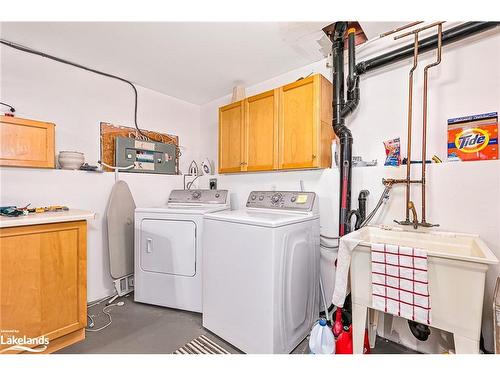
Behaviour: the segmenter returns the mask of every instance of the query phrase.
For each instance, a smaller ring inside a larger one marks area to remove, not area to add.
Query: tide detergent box
[[[498,116],[497,112],[488,113],[457,118],[448,119],[448,161],[496,160],[499,155],[498,146]]]

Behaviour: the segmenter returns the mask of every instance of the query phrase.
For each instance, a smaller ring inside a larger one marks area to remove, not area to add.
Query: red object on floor
[[[352,332],[352,324],[347,331],[342,330],[342,331],[338,336],[335,347],[336,347],[335,353],[338,354],[353,354]]]
[[[351,324],[346,332],[343,330],[339,335],[336,341],[335,349],[335,354],[353,354],[352,326]],[[363,354],[370,354],[371,352],[368,337],[368,332],[369,331],[365,330]]]
[[[334,335],[336,338],[343,332],[342,315],[342,308],[338,307],[337,306],[336,315],[336,316],[334,324],[332,328],[332,331]]]
[[[371,352],[368,336],[368,331],[369,330],[365,329],[364,343],[364,347],[363,354],[370,354]]]

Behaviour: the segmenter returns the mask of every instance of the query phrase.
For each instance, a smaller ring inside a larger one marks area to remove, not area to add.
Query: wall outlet
[[[209,181],[209,188],[212,190],[217,190],[217,179],[215,178],[210,178]]]

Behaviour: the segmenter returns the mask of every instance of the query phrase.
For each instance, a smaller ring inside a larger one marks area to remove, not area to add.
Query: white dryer
[[[306,337],[319,314],[319,277],[320,229],[317,196],[310,192],[277,192],[255,191],[249,195],[245,209],[205,214],[203,245],[203,326],[246,353],[289,353]]]
[[[202,250],[203,214],[220,211],[229,209],[229,199],[227,190],[173,190],[169,196],[168,205],[164,207],[146,208],[135,208],[135,241],[134,252],[135,274],[135,301],[185,310],[198,312],[202,311]]]

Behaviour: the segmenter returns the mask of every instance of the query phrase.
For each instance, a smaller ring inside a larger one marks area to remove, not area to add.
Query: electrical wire
[[[188,182],[186,185],[186,189],[189,190],[190,190],[193,184],[200,176],[199,174],[198,176],[196,176],[193,180]]]
[[[0,106],[1,105],[8,107],[11,113],[14,113],[16,111],[14,107],[6,103],[2,102],[0,102]]]
[[[329,249],[338,249],[339,245],[339,242],[337,242],[337,245],[330,245],[321,240],[321,238],[329,240],[335,240],[339,241],[340,239],[340,237],[336,236],[328,236],[320,234],[320,245],[322,248]]]
[[[122,306],[123,304],[123,302],[120,302],[112,304],[105,306],[101,311],[109,317],[109,322],[103,326],[99,328],[95,329],[86,329],[86,331],[91,332],[98,332],[106,328],[112,324],[112,319],[111,315],[106,309],[116,306]],[[90,317],[92,326],[94,325],[94,321],[92,317],[90,316],[88,316]]]
[[[320,234],[320,237],[323,238],[333,240],[338,240],[341,238],[338,236],[332,237]]]
[[[116,293],[111,296],[108,296],[101,299],[93,302],[87,305],[87,308],[90,308],[99,304],[106,300],[110,300],[116,296],[118,294]]]
[[[35,50],[25,46],[2,39],[0,39],[0,43],[7,46],[17,50],[36,55],[61,63],[75,67],[100,75],[110,78],[116,79],[125,83],[126,83],[132,87],[134,94],[134,124],[139,134],[149,139],[141,130],[138,125],[137,121],[138,99],[138,93],[136,88],[134,84],[130,81],[121,77],[111,74],[107,73],[76,63],[51,55],[45,53],[40,51]]]
[[[320,242],[320,247],[327,249],[338,249],[339,247],[339,245],[332,246],[324,244],[325,243]]]

